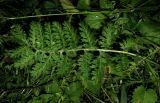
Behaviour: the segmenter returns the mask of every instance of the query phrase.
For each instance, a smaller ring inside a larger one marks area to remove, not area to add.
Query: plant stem
[[[56,14],[44,14],[36,15],[28,16],[14,17],[0,17],[0,19],[9,20],[25,19],[31,18],[44,17],[54,16],[67,15],[77,15],[92,14],[107,13],[116,12],[114,13],[119,12],[132,12],[132,10],[128,9],[117,9],[113,10],[108,10],[94,11],[89,11],[75,12],[62,13]]]
[[[145,57],[132,53],[124,51],[115,50],[101,49],[91,49],[87,48],[89,49],[74,49],[66,50],[62,50],[58,51],[61,53],[64,52],[71,52],[84,51],[93,51],[106,52],[114,53],[125,54],[132,56],[137,57],[152,63],[160,67],[160,65],[157,63],[151,60],[150,60]]]

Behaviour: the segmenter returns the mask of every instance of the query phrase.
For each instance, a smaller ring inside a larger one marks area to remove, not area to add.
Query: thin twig
[[[9,20],[26,19],[30,18],[45,17],[53,16],[68,15],[75,15],[90,14],[94,14],[105,13],[116,12],[114,13],[119,12],[132,12],[132,10],[126,9],[116,9],[114,10],[109,10],[95,11],[89,11],[75,12],[62,13],[56,14],[44,14],[36,15],[28,16],[14,17],[0,17],[0,19]]]
[[[95,49],[86,48],[82,49],[76,49],[64,50],[64,52],[69,52],[82,51],[94,51],[105,52],[109,52],[116,53],[125,54],[133,56],[137,56],[137,55],[129,52],[116,50],[102,49]],[[63,50],[62,49],[62,51],[63,51]]]
[[[84,91],[88,94],[96,100],[100,102],[101,103],[106,103],[104,102],[96,97],[97,96],[92,95],[89,91],[86,90]]]
[[[58,51],[62,53],[63,52],[71,52],[84,51],[93,51],[106,52],[114,53],[125,54],[136,57],[143,59],[156,65],[160,66],[159,64],[153,61],[148,59],[145,57],[132,53],[124,51],[116,50],[102,49],[93,49],[87,48],[89,49],[83,48],[85,49],[77,49],[63,50]]]
[[[91,103],[92,103],[92,100],[91,99],[85,91],[84,93],[87,97]]]
[[[114,103],[110,97],[106,92],[102,86],[101,88],[102,90],[106,96],[107,96],[111,103]]]

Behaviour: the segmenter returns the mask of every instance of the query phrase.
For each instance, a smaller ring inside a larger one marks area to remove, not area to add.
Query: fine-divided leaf
[[[138,45],[138,40],[133,38],[127,38],[127,40],[126,40],[122,43],[120,43],[122,49],[127,51],[132,50],[136,50],[134,51],[138,50],[137,51],[141,48],[139,44]]]
[[[107,25],[109,26],[103,28],[102,32],[102,36],[100,37],[101,41],[100,39],[99,43],[102,48],[108,48],[106,49],[111,48],[113,47],[109,47],[114,43],[114,41],[118,35],[118,30],[116,29],[119,29],[112,24]]]
[[[54,31],[53,35],[55,43],[55,44],[54,48],[58,50],[61,49],[65,48],[67,44],[66,39],[64,35],[63,29],[61,24],[57,22],[53,22],[52,25],[53,33]]]
[[[43,30],[41,24],[37,22],[32,22],[30,28],[30,35],[29,39],[33,48],[38,48],[36,49],[44,48],[45,47],[44,43],[44,39]]]
[[[55,44],[55,36],[53,30],[52,24],[50,23],[45,23],[44,28],[44,35],[45,33],[44,38],[46,47],[49,47],[51,51],[52,50],[55,50],[55,46],[54,48]]]
[[[20,47],[15,50],[10,51],[10,56],[13,58],[21,58],[26,56],[26,52],[27,54],[29,53],[27,52],[32,53],[31,49],[28,47],[26,46],[22,46]],[[30,53],[29,55],[31,55]]]
[[[35,79],[41,76],[44,76],[47,72],[47,64],[45,63],[38,63],[31,69],[34,69],[30,72],[31,74],[31,76]]]
[[[19,25],[13,25],[11,28],[11,39],[15,40],[13,42],[19,43],[20,45],[24,45],[28,44],[28,42],[26,38],[26,35],[23,30],[21,26]]]
[[[60,57],[56,59],[57,64],[57,68],[58,68],[56,71],[58,76],[63,76],[67,74],[69,74],[69,72],[73,69],[72,65],[72,61],[66,56],[62,56],[64,55],[60,56],[58,56]]]
[[[61,90],[57,82],[55,80],[54,82],[50,84],[45,86],[45,91],[48,93],[52,93],[54,95],[57,93],[61,92]]]
[[[71,25],[69,22],[64,22],[63,25],[64,37],[65,35],[66,39],[67,44],[66,44],[68,48],[76,48],[78,43],[78,36],[76,31]]]
[[[156,103],[157,100],[157,96],[156,92],[152,89],[150,89],[146,90],[143,86],[140,86],[136,88],[133,94],[132,99],[132,103]]]
[[[88,82],[90,75],[91,68],[91,64],[93,56],[91,53],[86,53],[83,55],[81,55],[80,59],[78,60],[79,70],[80,78],[82,81],[82,83],[86,89],[87,85],[88,87]]]
[[[81,86],[81,84],[77,82],[74,82],[70,84],[66,89],[66,93],[70,98],[70,99],[76,103],[80,100],[80,96],[82,95],[83,89]]]
[[[120,25],[124,25],[124,24],[128,23],[129,19],[125,17],[120,17],[120,19],[119,17],[117,21],[116,19],[116,24]]]
[[[33,64],[34,62],[33,57],[35,56],[32,54],[28,54],[30,55],[26,55],[19,59],[20,60],[15,61],[14,66],[15,68],[19,68],[22,69],[27,68]]]
[[[80,31],[80,36],[83,38],[81,40],[83,44],[82,43],[83,47],[88,48],[92,48],[96,46],[96,42],[95,37],[93,31],[92,33],[88,26],[84,23],[80,23],[79,25],[80,25],[79,29]]]
[[[91,71],[92,76],[91,80],[89,84],[89,88],[88,89],[92,91],[92,92],[97,94],[100,90],[104,76],[104,70],[106,63],[107,63],[105,59],[105,55],[103,54],[102,54],[96,58],[93,62],[91,67],[92,69],[92,73]]]
[[[128,68],[129,66],[129,61],[128,57],[127,57],[123,55],[118,55],[112,58],[114,59],[112,59],[115,63],[115,64],[114,68],[113,68],[111,73],[115,75],[117,75],[122,78],[125,78],[126,74],[127,76],[126,70],[130,68]]]

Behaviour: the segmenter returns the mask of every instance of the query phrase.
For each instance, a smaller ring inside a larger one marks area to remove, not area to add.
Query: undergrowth
[[[101,9],[111,9],[111,12],[101,12],[93,14],[85,12],[82,18],[78,23],[74,21],[76,17],[70,15],[69,20],[61,21],[40,22],[35,21],[31,22],[27,30],[23,28],[23,26],[19,24],[12,25],[10,31],[7,35],[7,37],[1,35],[0,44],[3,52],[2,60],[0,64],[2,76],[0,87],[1,87],[0,94],[1,92],[0,98],[3,103],[45,103],[87,103],[85,102],[94,103],[155,103],[160,101],[159,94],[160,96],[160,89],[159,72],[160,64],[159,54],[160,36],[159,38],[160,29],[157,18],[143,17],[148,14],[144,11],[135,11],[127,12],[116,11],[116,1],[100,0],[99,5]],[[65,12],[81,13],[69,0],[59,0],[64,9],[71,7],[73,9],[69,9]],[[91,8],[89,5],[89,0],[82,7],[86,9]],[[77,7],[81,7],[83,0],[79,0]],[[128,3],[132,4],[133,8],[137,4],[133,1]],[[10,45],[14,45],[13,47],[4,49],[6,45]],[[122,5],[126,3],[126,0],[122,0],[120,4]]]

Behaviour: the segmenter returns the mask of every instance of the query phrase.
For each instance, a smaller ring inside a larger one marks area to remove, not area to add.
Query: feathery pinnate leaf
[[[50,50],[54,50],[55,41],[55,37],[53,36],[55,36],[53,30],[52,24],[50,23],[45,23],[44,28],[44,35],[45,33],[44,38],[46,47],[50,47]]]
[[[28,43],[28,39],[27,41],[26,35],[21,26],[19,25],[14,25],[11,27],[11,31],[10,34],[11,32],[11,37],[14,41],[13,42],[19,43],[21,45],[27,45]]]
[[[84,23],[83,22],[78,25],[80,25],[79,29],[80,31],[80,35],[82,39],[81,38],[82,44],[82,46],[86,48],[94,48],[96,45],[96,41],[94,33],[92,32],[91,31],[88,26]]]
[[[92,63],[93,63],[91,67],[92,69],[92,73],[91,71],[92,77],[90,83],[90,88],[89,89],[94,93],[96,93],[100,91],[101,86],[103,82],[104,76],[104,69],[107,64],[105,57],[105,55],[104,54],[100,54]]]
[[[67,95],[71,98],[71,100],[75,102],[79,102],[80,100],[80,96],[82,95],[83,91],[83,89],[80,83],[76,82],[71,83],[68,87],[67,87],[65,91]]]
[[[60,49],[64,49],[65,48],[67,44],[66,39],[64,35],[63,29],[61,24],[57,22],[53,22],[52,25],[53,30],[54,34],[53,38],[54,36],[55,46],[54,45],[55,49],[60,50]]]
[[[63,76],[67,74],[69,74],[69,71],[70,73],[73,68],[73,64],[71,63],[73,63],[67,56],[61,55],[62,56],[58,56],[60,57],[56,59],[57,67],[56,74],[59,76]]]
[[[102,35],[100,38],[101,40],[100,39],[99,43],[102,48],[108,48],[106,49],[113,48],[111,46],[114,42],[116,38],[118,35],[118,29],[115,25],[111,24],[108,24],[108,26],[103,28]]]
[[[30,39],[29,37],[32,47],[34,48],[41,49],[45,47],[44,43],[43,30],[41,24],[36,22],[32,22],[30,28]]]
[[[80,59],[78,61],[79,69],[80,73],[79,73],[81,81],[82,79],[82,83],[86,89],[87,86],[88,88],[88,80],[91,78],[89,78],[91,74],[90,75],[91,70],[91,66],[93,55],[90,53],[84,53],[84,55],[81,55]]]
[[[64,22],[63,25],[63,29],[64,35],[66,38],[66,40],[67,44],[66,44],[68,48],[77,48],[78,44],[78,40],[79,42],[78,37],[76,30],[71,26],[72,25],[68,22]]]
[[[131,38],[127,38],[127,40],[126,40],[122,43],[120,44],[122,49],[124,50],[128,50],[126,51],[131,50],[133,49],[134,50],[139,50],[140,47],[139,46],[137,43],[138,43],[137,39]]]

